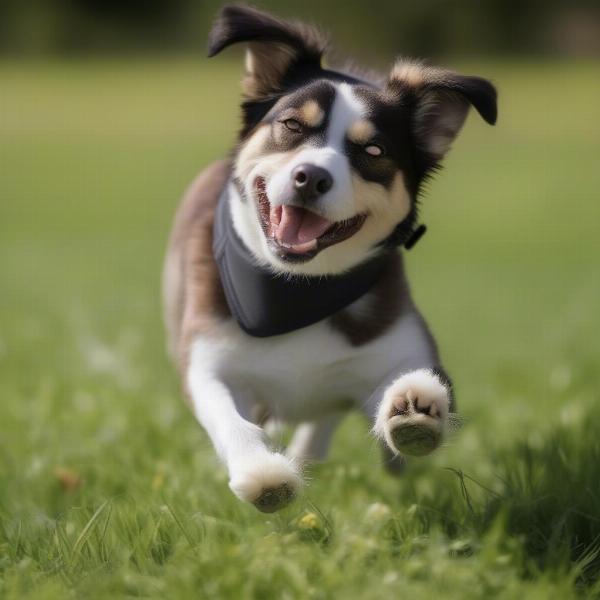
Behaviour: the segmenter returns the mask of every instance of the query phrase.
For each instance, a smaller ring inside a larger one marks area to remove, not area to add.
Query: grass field
[[[423,215],[431,231],[407,258],[414,292],[439,339],[445,363],[454,377],[465,426],[433,457],[413,461],[404,478],[392,479],[379,467],[379,453],[362,419],[350,416],[336,436],[330,462],[313,468],[305,495],[283,513],[268,517],[234,499],[206,438],[181,400],[177,380],[165,357],[159,301],[159,274],[165,240],[178,197],[198,169],[228,149],[236,127],[238,64],[184,60],[0,64],[0,598],[393,598],[565,598],[600,596],[600,335],[600,66],[596,64],[465,64],[464,69],[493,77],[500,90],[500,120],[492,129],[472,115],[442,174],[428,189]]]

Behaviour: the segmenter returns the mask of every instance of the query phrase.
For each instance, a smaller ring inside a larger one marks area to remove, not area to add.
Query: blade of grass
[[[81,555],[81,551],[89,538],[104,511],[109,504],[109,500],[105,500],[93,514],[84,527],[73,545],[71,559],[71,568],[74,566]]]
[[[187,541],[191,549],[195,552],[197,551],[196,546],[193,542],[189,534],[186,530],[178,517],[170,505],[167,502],[166,506],[170,513],[173,519],[179,528],[183,535]]]

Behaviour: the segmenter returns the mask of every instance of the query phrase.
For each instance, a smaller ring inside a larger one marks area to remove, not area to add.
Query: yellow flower
[[[319,520],[316,514],[312,512],[309,512],[302,517],[298,522],[298,528],[306,530],[317,529],[320,525]]]

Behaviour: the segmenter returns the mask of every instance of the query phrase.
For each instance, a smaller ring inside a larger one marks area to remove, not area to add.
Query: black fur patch
[[[423,138],[437,134],[435,119],[444,109],[444,104],[464,105],[465,114],[471,103],[486,122],[493,125],[497,119],[497,94],[493,85],[488,81],[480,77],[464,76],[449,72],[437,77],[431,81],[427,81],[427,70],[425,69],[423,83],[415,85],[401,79],[390,78],[386,87],[386,95],[399,109],[404,110],[410,115],[410,125],[408,134],[413,152],[414,169],[418,192],[419,184],[439,168],[441,157],[427,151]],[[422,111],[424,116],[418,117]],[[432,100],[437,98],[437,104]]]
[[[384,155],[374,159],[365,154],[361,146],[350,158],[353,165],[365,179],[389,186],[398,170],[402,171],[407,189],[413,198],[418,194],[419,180],[415,171],[413,145],[410,133],[410,110],[401,103],[390,102],[384,94],[377,90],[362,86],[356,86],[353,91],[358,95],[368,108],[367,118],[375,125],[376,135],[373,141],[381,145],[384,150]]]
[[[220,12],[209,34],[208,47],[208,56],[212,57],[234,43],[249,42],[278,43],[289,47],[296,53],[298,62],[320,65],[321,57],[326,47],[326,41],[316,30],[300,23],[294,23],[281,20],[261,11],[246,6],[226,5]]]

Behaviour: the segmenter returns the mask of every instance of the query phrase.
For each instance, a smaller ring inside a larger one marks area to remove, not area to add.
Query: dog
[[[417,227],[418,199],[424,182],[436,172],[472,106],[487,123],[494,124],[497,116],[496,90],[490,81],[400,59],[386,77],[327,68],[322,64],[327,42],[319,31],[304,24],[282,20],[252,8],[232,5],[223,7],[209,35],[209,57],[236,43],[247,43],[240,138],[230,157],[206,167],[188,189],[175,217],[162,280],[169,351],[176,361],[190,406],[228,471],[230,490],[265,513],[280,510],[301,491],[303,465],[325,457],[332,434],[345,411],[356,409],[366,415],[392,469],[401,466],[405,456],[428,454],[442,443],[455,408],[451,381],[441,364],[435,341],[411,297],[400,247],[410,245],[423,229]],[[286,450],[275,448],[266,431],[273,420],[298,425]]]

